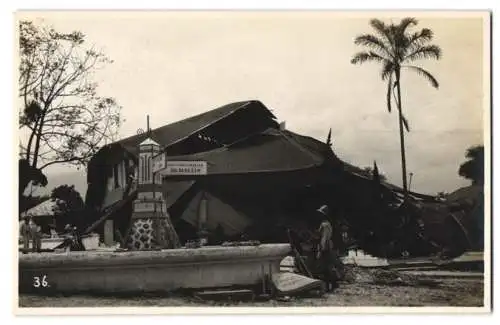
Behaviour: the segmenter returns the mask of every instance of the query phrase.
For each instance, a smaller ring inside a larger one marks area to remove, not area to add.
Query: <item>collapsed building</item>
[[[87,231],[104,232],[106,221],[112,225],[113,235],[125,242],[130,228],[133,203],[137,196],[134,180],[138,172],[138,146],[149,137],[166,151],[168,160],[193,161],[206,161],[208,166],[206,175],[178,176],[162,179],[162,195],[166,200],[166,208],[181,242],[195,239],[202,228],[210,234],[215,242],[240,239],[244,237],[265,242],[287,242],[287,229],[294,229],[305,243],[313,241],[315,231],[320,221],[315,219],[313,212],[322,204],[328,205],[338,227],[345,234],[338,239],[344,246],[356,245],[372,254],[381,256],[397,255],[404,251],[414,255],[425,255],[451,245],[458,246],[463,250],[470,246],[467,228],[455,217],[442,217],[451,215],[436,198],[412,192],[405,202],[402,190],[390,184],[381,182],[376,175],[369,177],[360,174],[357,169],[338,158],[329,145],[315,139],[292,132],[279,123],[273,113],[258,100],[232,103],[174,123],[106,145],[97,152],[88,165],[85,227]],[[444,236],[430,229],[438,229],[435,223],[450,229],[454,236]]]

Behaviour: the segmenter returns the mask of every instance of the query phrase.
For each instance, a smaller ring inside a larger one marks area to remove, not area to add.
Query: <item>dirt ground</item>
[[[245,302],[200,301],[188,296],[154,296],[116,297],[103,297],[76,295],[67,297],[61,296],[53,296],[49,297],[29,295],[19,295],[19,307],[132,307],[140,306],[151,307],[174,306],[246,306],[263,307],[324,306],[432,306],[440,307],[459,306],[482,307],[483,303],[484,286],[482,279],[451,279],[440,279],[437,287],[419,286],[378,285],[367,283],[343,283],[335,292],[326,294],[322,297],[306,298],[291,297],[288,301],[276,300]]]

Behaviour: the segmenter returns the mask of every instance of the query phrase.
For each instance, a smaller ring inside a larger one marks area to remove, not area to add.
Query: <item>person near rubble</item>
[[[336,261],[337,257],[334,250],[333,239],[334,230],[332,225],[329,220],[328,210],[328,206],[324,205],[317,210],[319,216],[322,221],[318,230],[319,236],[319,242],[316,254],[316,258],[319,263],[321,273],[326,284],[328,293],[339,287],[337,281],[339,280],[338,271],[336,268]]]
[[[69,247],[70,251],[85,251],[85,248],[82,242],[82,240],[79,232],[77,228],[77,227],[67,224],[64,229],[65,233],[65,237],[66,237],[62,245],[64,247]]]

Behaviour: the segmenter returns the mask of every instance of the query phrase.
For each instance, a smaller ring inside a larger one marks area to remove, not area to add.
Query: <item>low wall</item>
[[[264,274],[278,273],[280,261],[290,252],[290,246],[286,244],[267,244],[256,246],[225,247],[217,246],[194,249],[174,249],[159,251],[114,252],[72,252],[64,254],[53,254],[47,253],[19,255],[19,292],[100,292],[105,293],[170,291],[183,288],[198,288],[221,287],[235,285],[251,285],[259,283]]]

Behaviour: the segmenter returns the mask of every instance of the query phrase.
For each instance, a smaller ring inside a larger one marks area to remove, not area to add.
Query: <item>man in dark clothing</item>
[[[317,212],[322,221],[318,230],[319,236],[320,237],[316,255],[316,259],[318,260],[323,279],[325,281],[329,292],[338,287],[337,281],[339,280],[338,268],[339,260],[334,248],[333,241],[333,235],[334,231],[332,225],[329,220],[328,213],[328,206],[324,205],[317,210]]]

